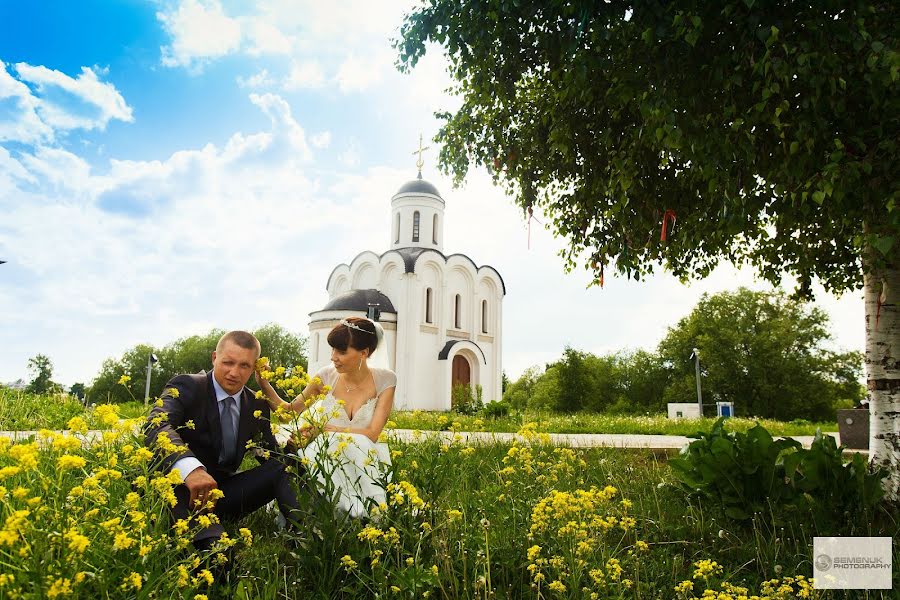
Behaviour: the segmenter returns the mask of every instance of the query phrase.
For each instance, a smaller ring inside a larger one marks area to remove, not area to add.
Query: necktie
[[[235,459],[237,451],[237,439],[235,421],[233,411],[235,404],[235,399],[230,396],[223,400],[223,410],[221,415],[222,435],[222,449],[220,455],[220,463],[224,465],[228,465]]]

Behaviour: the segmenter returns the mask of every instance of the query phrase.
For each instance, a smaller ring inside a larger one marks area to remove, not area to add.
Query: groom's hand
[[[185,478],[184,483],[190,492],[189,507],[192,511],[195,507],[202,507],[206,505],[209,493],[218,486],[215,479],[209,475],[204,468],[199,467],[195,469]]]

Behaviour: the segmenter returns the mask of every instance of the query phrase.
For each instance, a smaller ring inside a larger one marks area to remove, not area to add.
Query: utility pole
[[[691,358],[695,360],[696,387],[697,391],[697,399],[700,415],[698,416],[703,417],[703,407],[701,387],[701,379],[700,364],[699,351],[697,348],[693,348]]]

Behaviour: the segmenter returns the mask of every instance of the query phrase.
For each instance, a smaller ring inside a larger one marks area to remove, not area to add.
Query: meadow
[[[439,431],[444,430],[502,432],[516,432],[526,424],[531,424],[537,432],[556,433],[584,433],[690,435],[701,430],[707,430],[716,422],[714,418],[672,420],[663,415],[624,415],[585,413],[563,414],[546,411],[533,411],[527,410],[496,417],[425,411],[394,411],[391,416],[391,428]],[[90,425],[94,424],[91,410],[69,395],[47,396],[0,388],[0,430],[63,429],[73,416],[82,416]],[[733,431],[745,431],[759,422],[775,436],[813,436],[817,429],[828,432],[838,431],[836,422],[813,422],[798,420],[787,422],[736,417],[728,420],[728,428]],[[137,418],[145,414],[143,402],[131,401],[115,405],[122,418]]]
[[[200,557],[191,549],[189,525],[169,522],[166,509],[174,481],[149,469],[151,456],[133,432],[138,423],[122,419],[116,407],[103,405],[69,420],[67,433],[40,432],[35,439],[13,443],[0,438],[0,597],[9,598],[309,598],[743,598],[833,598],[880,597],[877,592],[818,592],[810,586],[812,538],[818,535],[898,535],[896,517],[883,510],[842,514],[830,519],[767,506],[744,521],[729,518],[721,506],[687,495],[674,477],[669,453],[605,448],[581,449],[554,447],[533,423],[521,428],[522,442],[465,446],[458,440],[445,443],[424,436],[408,444],[390,439],[393,463],[387,503],[370,522],[337,520],[326,505],[312,508],[297,532],[279,531],[272,513],[260,511],[238,523],[227,524],[230,535],[216,552]],[[104,429],[102,436],[86,436],[89,421]],[[234,563],[228,576],[221,575],[221,561]]]

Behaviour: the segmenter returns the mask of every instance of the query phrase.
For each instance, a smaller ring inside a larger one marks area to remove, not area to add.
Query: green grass
[[[0,576],[11,576],[0,596],[11,597],[14,588],[28,597],[47,597],[58,581],[70,580],[75,597],[146,597],[191,598],[198,593],[231,598],[453,598],[591,598],[675,598],[674,586],[690,579],[697,597],[706,589],[720,589],[724,580],[759,593],[767,579],[811,574],[812,538],[819,535],[900,536],[900,528],[890,513],[837,515],[829,524],[798,514],[788,516],[767,510],[745,523],[728,520],[719,507],[691,499],[674,483],[667,452],[603,448],[573,449],[554,447],[538,434],[526,434],[527,442],[514,444],[492,443],[471,447],[443,443],[427,436],[414,443],[389,442],[394,452],[393,481],[408,484],[400,503],[395,497],[380,518],[367,523],[335,519],[327,508],[309,515],[296,535],[277,532],[272,514],[260,511],[227,528],[237,538],[241,526],[253,531],[254,543],[249,547],[239,544],[232,577],[210,589],[196,579],[179,586],[177,570],[192,561],[190,546],[178,549],[180,537],[169,528],[163,501],[169,485],[153,482],[145,461],[134,459],[141,442],[125,424],[119,432],[82,449],[51,436],[46,442],[13,450],[0,443],[0,519],[6,533],[0,546]],[[714,559],[722,569],[720,574],[693,580],[697,562]],[[72,551],[72,540],[60,534],[75,531],[90,541],[82,552]],[[62,454],[84,457],[84,467],[60,468]],[[852,598],[854,593],[836,592],[828,598]],[[591,573],[597,568],[605,574],[597,583]],[[364,530],[377,539],[359,539]],[[140,579],[141,589],[135,589],[133,576]],[[425,505],[413,507],[417,495]],[[623,571],[616,578],[614,561]]]
[[[663,415],[646,416],[610,415],[591,413],[562,414],[549,412],[527,411],[505,417],[493,418],[460,415],[453,413],[418,411],[393,411],[390,420],[400,429],[438,430],[453,429],[460,431],[515,432],[527,423],[534,423],[538,432],[557,433],[588,433],[690,435],[701,430],[709,430],[716,419],[712,418],[692,419],[669,419]],[[818,427],[823,431],[838,431],[836,422],[813,423],[800,420],[789,422],[783,422],[766,419],[736,418],[727,420],[728,429],[735,431],[746,431],[759,422],[774,436],[814,435]]]
[[[84,407],[78,399],[68,394],[46,395],[32,394],[0,387],[0,431],[27,431],[43,429],[59,430],[65,429],[70,419],[77,416],[84,418],[92,428],[96,424],[93,415],[93,406]],[[119,415],[123,418],[135,418],[146,414],[143,403],[134,401],[116,405]]]

